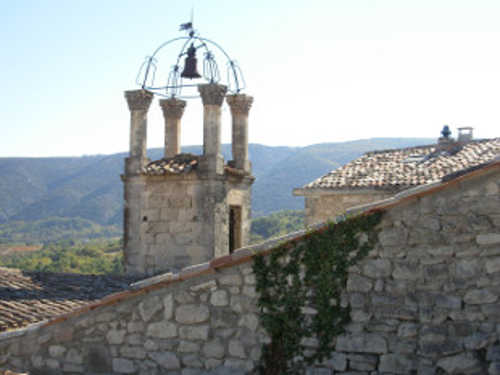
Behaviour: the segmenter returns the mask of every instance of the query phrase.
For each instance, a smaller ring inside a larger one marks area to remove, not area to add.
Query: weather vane
[[[168,97],[189,98],[198,97],[196,86],[200,83],[195,80],[211,83],[222,83],[228,85],[228,93],[240,93],[245,87],[245,83],[241,69],[235,61],[231,59],[224,49],[218,44],[206,38],[202,38],[194,28],[193,21],[193,16],[191,13],[191,21],[180,25],[179,31],[187,32],[187,36],[182,36],[166,41],[155,50],[152,55],[147,57],[138,72],[136,83],[144,89],[161,96]],[[162,79],[165,84],[165,76],[157,80],[159,64],[159,55],[167,46],[171,46],[176,42],[182,42],[182,47],[176,58],[175,64],[169,67],[165,85],[157,82]],[[222,81],[216,58],[226,60],[226,71],[227,81]],[[196,56],[197,52],[203,52],[202,71],[200,75],[197,66],[198,60]],[[181,70],[182,57],[185,64]]]

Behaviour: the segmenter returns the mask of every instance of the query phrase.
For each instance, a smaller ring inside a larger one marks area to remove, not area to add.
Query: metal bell
[[[184,69],[181,75],[182,78],[187,78],[192,79],[197,78],[201,78],[201,76],[197,71],[197,60],[195,55],[196,53],[196,49],[192,43],[187,52],[187,56],[185,60],[185,64]]]

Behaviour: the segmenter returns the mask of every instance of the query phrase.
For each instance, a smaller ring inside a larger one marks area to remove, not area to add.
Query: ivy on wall
[[[308,234],[298,242],[285,243],[272,251],[269,255],[259,255],[255,257],[253,271],[256,276],[256,289],[259,294],[260,321],[270,338],[270,342],[264,344],[258,370],[261,375],[300,374],[304,372],[306,366],[320,362],[329,357],[334,349],[334,337],[344,332],[344,327],[350,320],[350,306],[340,304],[341,294],[346,286],[349,268],[367,255],[377,241],[376,225],[381,221],[382,212],[374,213],[350,218],[338,223],[329,223],[325,228]]]

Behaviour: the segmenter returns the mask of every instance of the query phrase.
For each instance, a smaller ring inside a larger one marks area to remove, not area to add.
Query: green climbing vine
[[[341,303],[341,294],[347,283],[348,269],[366,255],[373,247],[377,239],[376,225],[381,221],[382,212],[349,218],[338,223],[331,223],[323,229],[308,233],[301,241],[283,244],[266,255],[255,256],[253,271],[256,276],[256,289],[259,294],[260,321],[270,338],[270,342],[264,344],[258,370],[260,375],[302,374],[307,366],[319,362],[329,357],[334,348],[334,337],[344,332],[344,327],[350,320],[350,305]]]

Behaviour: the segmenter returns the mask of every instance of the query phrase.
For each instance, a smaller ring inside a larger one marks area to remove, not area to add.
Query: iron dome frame
[[[142,64],[137,75],[136,84],[156,95],[169,98],[177,98],[186,99],[199,97],[199,95],[184,95],[182,91],[183,89],[196,87],[199,83],[186,83],[184,78],[181,75],[181,58],[187,56],[189,47],[194,46],[195,50],[203,49],[203,71],[200,78],[194,78],[200,80],[202,79],[209,83],[221,83],[221,78],[218,65],[215,59],[215,55],[209,47],[215,47],[226,59],[226,71],[227,79],[225,83],[228,88],[228,93],[237,94],[247,87],[241,69],[235,60],[231,59],[227,52],[217,43],[209,39],[201,37],[193,27],[192,21],[181,25],[180,30],[184,30],[188,32],[188,36],[182,36],[167,41],[163,43],[155,50],[151,56],[147,56],[145,60]],[[170,69],[168,76],[166,85],[156,85],[156,73],[158,65],[157,54],[167,46],[180,41],[184,41],[175,63]]]

